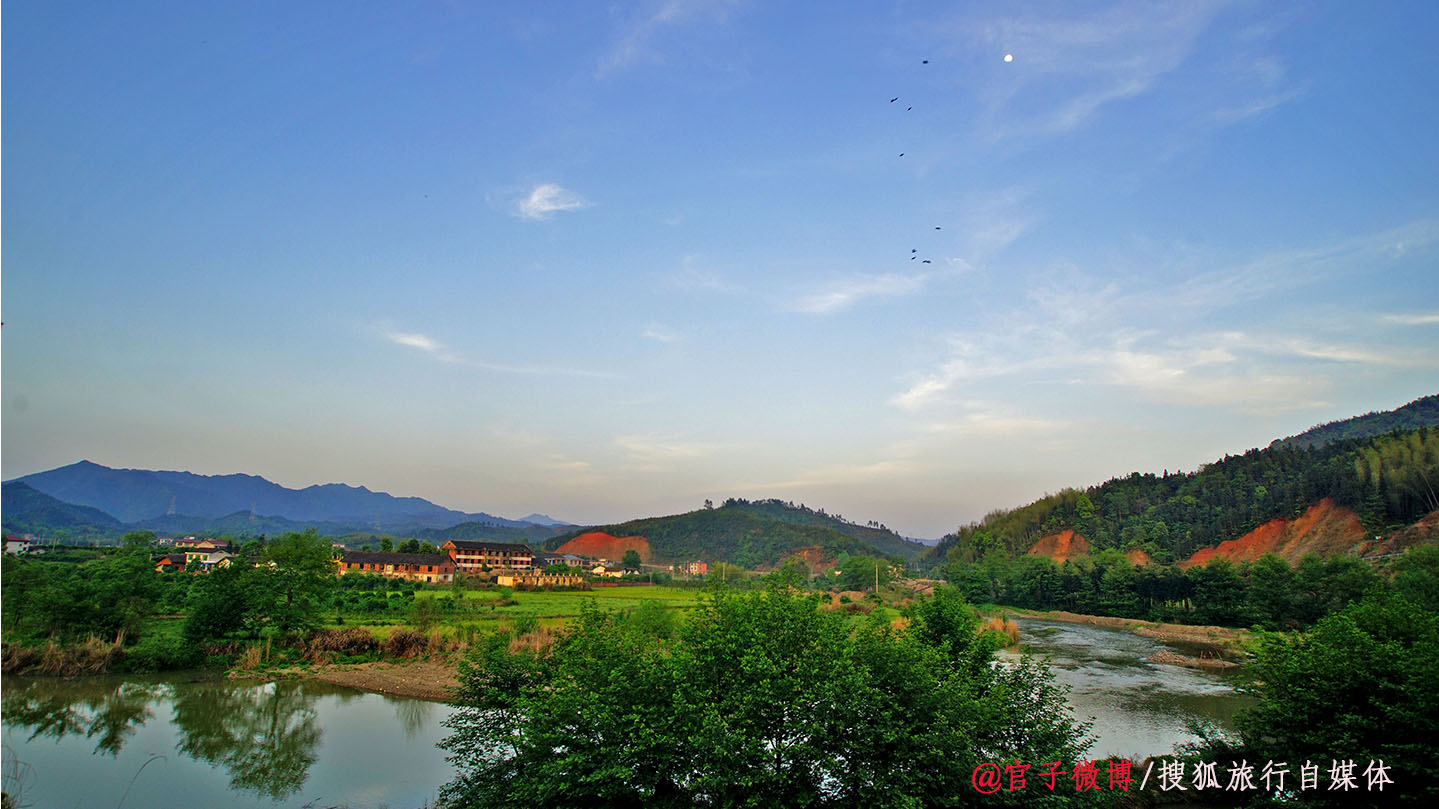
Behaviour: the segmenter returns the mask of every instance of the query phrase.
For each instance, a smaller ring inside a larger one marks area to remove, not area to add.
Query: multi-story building
[[[522,544],[461,540],[446,541],[442,547],[454,562],[456,572],[473,575],[500,569],[520,571],[528,571],[534,567],[534,554],[528,546]]]
[[[339,576],[354,573],[379,575],[393,578],[434,583],[444,583],[452,581],[455,568],[453,560],[447,554],[430,554],[348,551],[337,562]]]

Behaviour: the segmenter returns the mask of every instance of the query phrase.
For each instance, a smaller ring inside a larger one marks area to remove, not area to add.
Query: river
[[[4,788],[34,807],[164,808],[169,807],[383,807],[411,809],[433,803],[438,788],[455,774],[436,745],[447,733],[441,724],[453,709],[441,703],[371,694],[313,681],[250,682],[179,677],[54,679],[5,678],[3,689]],[[1058,680],[1071,688],[1070,701],[1078,718],[1093,722],[1091,757],[1119,754],[1135,759],[1171,753],[1176,745],[1195,740],[1186,723],[1199,719],[1227,728],[1244,699],[1233,691],[1233,676],[1145,662],[1165,645],[1133,633],[1077,624],[1020,618],[1021,642],[1049,660]]]
[[[447,733],[440,724],[452,709],[440,703],[372,694],[312,681],[248,682],[157,677],[140,679],[94,678],[70,680],[5,677],[3,693],[4,780],[6,792],[19,792],[20,806],[152,809],[171,807],[387,807],[409,809],[433,803],[439,786],[455,774],[436,744]]]
[[[1165,648],[1192,655],[1195,650],[1165,644],[1129,631],[1032,618],[1016,618],[1022,646],[1032,653],[1047,658],[1058,682],[1070,688],[1069,701],[1077,719],[1092,722],[1090,755],[1096,759],[1115,754],[1140,761],[1147,756],[1172,754],[1177,746],[1198,740],[1188,726],[1194,722],[1208,723],[1222,730],[1232,730],[1234,713],[1251,701],[1234,690],[1239,675],[1148,662],[1149,657]],[[1001,657],[1015,657],[1016,651],[1001,652]]]

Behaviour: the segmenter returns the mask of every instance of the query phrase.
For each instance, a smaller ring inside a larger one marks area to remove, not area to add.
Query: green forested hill
[[[1270,445],[1295,446],[1305,448],[1314,448],[1339,440],[1365,438],[1380,435],[1402,429],[1406,430],[1439,425],[1439,393],[1418,399],[1392,411],[1372,412],[1346,419],[1321,424],[1292,437],[1277,440]]]
[[[828,528],[852,537],[883,552],[886,556],[897,556],[910,560],[929,548],[925,545],[905,539],[886,527],[878,524],[860,525],[848,522],[838,515],[827,514],[823,509],[815,510],[776,499],[749,501],[742,499],[730,498],[721,505],[720,509],[734,509],[758,518],[776,520],[793,524]]]
[[[1071,527],[1089,539],[1094,549],[1142,547],[1160,562],[1184,560],[1197,549],[1239,537],[1271,519],[1295,517],[1324,497],[1356,511],[1371,530],[1411,523],[1439,507],[1439,429],[1421,428],[1372,437],[1334,441],[1311,449],[1283,443],[1225,458],[1188,474],[1131,474],[1084,490],[1068,489],[1016,509],[999,510],[945,538],[924,560],[941,562],[952,549],[962,558],[977,558],[993,548],[1018,556],[1042,536]]]
[[[122,529],[121,522],[109,514],[95,508],[64,502],[37,490],[22,482],[13,481],[3,484],[3,524],[5,532],[50,534],[58,530],[66,532],[70,538],[87,538],[106,535]]]
[[[831,558],[841,552],[869,555],[889,555],[856,538],[827,527],[801,524],[757,515],[737,506],[703,509],[678,515],[641,519],[613,525],[573,530],[547,540],[543,547],[552,551],[580,534],[596,530],[619,537],[639,535],[648,539],[654,560],[665,562],[696,560],[725,561],[747,567],[776,565],[784,556],[809,548],[817,548]]]
[[[413,537],[440,545],[449,540],[484,540],[518,544],[538,543],[572,526],[529,525],[524,527],[505,526],[487,522],[468,522],[443,529],[425,529],[412,532]]]

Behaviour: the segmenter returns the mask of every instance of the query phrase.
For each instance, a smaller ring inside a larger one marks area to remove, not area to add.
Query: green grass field
[[[512,591],[506,588],[419,591],[415,593],[416,603],[429,599],[451,602],[445,605],[436,604],[432,628],[452,634],[465,624],[481,632],[492,632],[521,621],[535,620],[541,626],[554,627],[563,625],[580,614],[582,605],[587,601],[595,603],[603,610],[623,611],[647,603],[659,602],[669,609],[687,610],[700,602],[701,592],[695,589],[666,586],[647,587],[602,587],[586,591]],[[410,621],[410,616],[393,614],[380,616],[347,615],[343,625],[350,627],[360,626],[369,628],[380,636],[386,635],[393,627]]]

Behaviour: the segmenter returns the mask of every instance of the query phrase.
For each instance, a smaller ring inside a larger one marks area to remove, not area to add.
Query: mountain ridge
[[[399,497],[358,486],[336,483],[315,484],[301,489],[289,489],[257,475],[238,473],[209,476],[184,471],[113,469],[84,459],[76,463],[13,479],[5,483],[22,483],[61,502],[98,509],[122,523],[138,524],[170,517],[228,521],[240,512],[302,524],[327,523],[391,532],[448,527],[467,522],[483,522],[506,527],[524,528],[532,523],[504,518],[482,512],[468,513],[443,507],[419,497]]]

